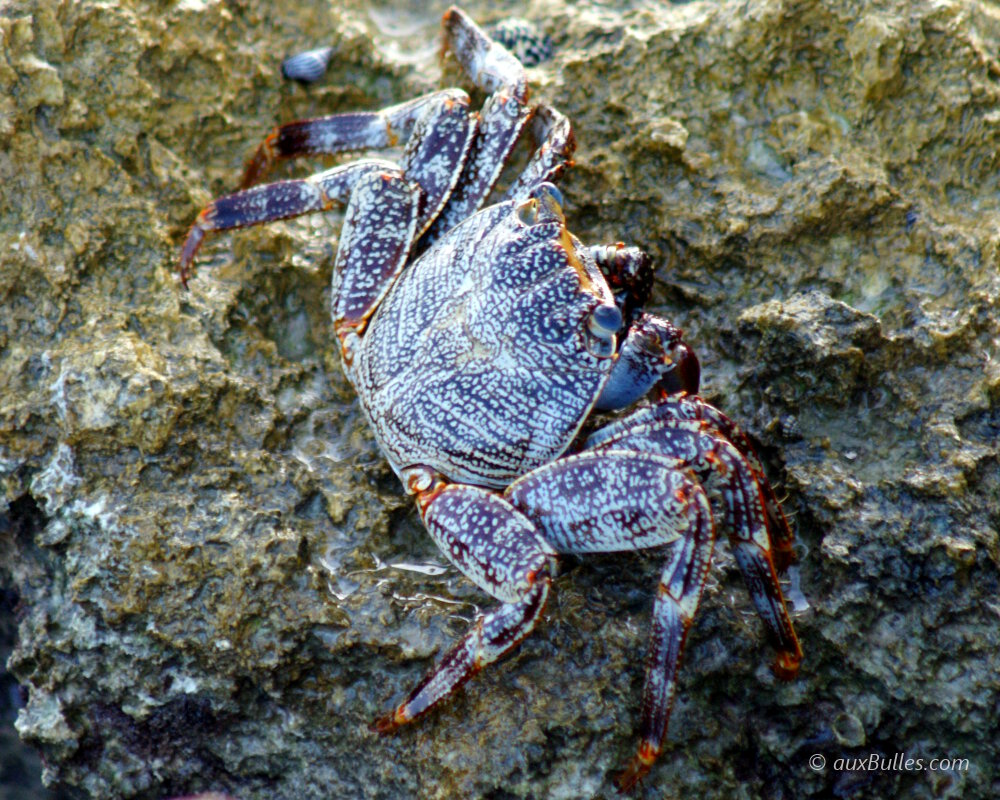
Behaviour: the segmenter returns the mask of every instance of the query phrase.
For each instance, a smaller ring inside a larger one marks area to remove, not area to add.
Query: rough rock
[[[437,554],[364,425],[340,368],[325,310],[340,217],[298,219],[212,239],[203,249],[190,293],[179,289],[174,264],[187,227],[209,198],[233,190],[244,160],[275,122],[394,103],[458,78],[435,61],[438,12],[351,3],[187,0],[177,3],[33,0],[0,4],[0,477],[7,509],[0,525],[0,584],[19,601],[10,672],[27,693],[15,727],[44,760],[44,780],[96,798],[157,798],[211,790],[252,798],[610,797],[609,777],[633,752],[656,556],[613,557],[566,565],[543,624],[514,656],[486,671],[439,712],[393,737],[377,738],[366,725],[416,681],[488,601]],[[1000,171],[1000,16],[990,2],[766,0],[647,4],[616,10],[597,2],[476,3],[467,8],[481,21],[524,16],[550,36],[554,56],[529,71],[535,94],[571,116],[580,142],[575,167],[562,182],[572,229],[588,242],[628,241],[648,249],[659,264],[652,309],[679,322],[702,359],[705,395],[746,426],[783,494],[801,543],[797,582],[810,607],[795,614],[806,657],[797,682],[774,683],[762,631],[723,545],[689,643],[666,751],[641,790],[642,797],[995,797],[1000,795],[1000,546]],[[281,79],[281,58],[320,45],[335,47],[326,77],[308,87]],[[317,160],[279,168],[277,178],[321,168]],[[923,770],[892,765],[895,754],[922,760]],[[968,759],[933,770],[930,759]]]

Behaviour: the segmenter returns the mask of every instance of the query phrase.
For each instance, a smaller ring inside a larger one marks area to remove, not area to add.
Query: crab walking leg
[[[446,89],[374,112],[347,113],[294,121],[275,127],[260,145],[248,162],[240,188],[246,188],[256,183],[268,173],[278,159],[317,155],[329,155],[352,150],[389,148],[406,141],[410,138],[418,121],[423,118],[439,114],[442,109],[458,108],[468,118],[469,97],[462,89]]]
[[[749,439],[739,426],[722,412],[699,397],[691,394],[665,395],[654,405],[597,431],[590,438],[591,445],[595,446],[603,441],[608,441],[633,425],[662,419],[699,420],[707,430],[718,434],[735,445],[750,468],[762,493],[773,558],[779,574],[784,572],[795,560],[794,547],[794,535],[786,517]]]
[[[647,676],[643,694],[639,747],[627,766],[614,780],[621,792],[630,792],[649,771],[659,754],[665,737],[676,688],[676,677],[687,635],[696,613],[714,547],[714,529],[707,502],[702,494],[696,506],[697,516],[692,520],[691,533],[668,547],[669,556],[659,583],[652,618],[652,631],[648,657]]]
[[[201,212],[192,227],[181,254],[181,277],[185,287],[191,264],[204,235],[210,231],[232,229],[329,209],[337,202],[348,203],[334,275],[334,318],[342,341],[349,330],[357,334],[404,265],[414,240],[427,228],[454,189],[475,134],[475,121],[467,112],[468,98],[438,93],[439,104],[427,106],[414,124],[399,166],[375,159],[356,162],[298,180],[284,181],[252,187],[212,202]]]
[[[207,233],[237,229],[331,209],[335,204],[347,202],[355,185],[368,175],[383,174],[401,177],[398,167],[389,161],[368,159],[328,170],[302,179],[282,181],[250,188],[212,201],[199,214],[191,228],[180,255],[179,265],[182,282],[186,288],[192,262]]]
[[[532,119],[531,128],[536,148],[527,166],[505,193],[505,199],[523,200],[527,198],[532,190],[543,182],[556,182],[571,161],[576,145],[575,137],[568,118],[556,110],[545,104],[539,104]]]
[[[647,773],[660,752],[676,688],[676,677],[688,631],[695,615],[710,564],[714,543],[714,526],[707,496],[693,476],[677,459],[637,452],[611,450],[599,453],[584,453],[560,459],[515,481],[504,493],[511,503],[539,525],[547,540],[560,552],[584,553],[628,551],[664,546],[667,554],[655,601],[640,724],[640,742],[635,755],[616,781],[621,791],[628,791]]]
[[[495,661],[519,643],[533,628],[545,604],[551,580],[550,562],[555,553],[538,535],[534,524],[499,496],[477,487],[438,482],[417,497],[426,528],[441,549],[455,565],[479,586],[502,602],[500,606],[477,619],[469,633],[453,648],[396,709],[375,722],[374,729],[381,733],[389,732],[431,709],[486,665]]]
[[[768,517],[768,529],[774,553],[775,564],[779,573],[783,573],[795,560],[794,545],[794,534],[770,483],[763,472],[763,467],[749,439],[740,427],[725,414],[699,397],[691,396],[677,398],[670,403],[664,405],[664,410],[687,409],[736,446],[743,455],[753,471],[764,496],[765,511]]]
[[[500,44],[492,40],[461,10],[451,7],[443,17],[446,47],[452,51],[464,71],[479,88],[491,93],[480,112],[479,129],[461,177],[447,203],[425,237],[422,247],[428,245],[481,207],[489,194],[531,114],[527,102],[528,94],[526,73],[522,64]]]
[[[362,332],[367,321],[404,266],[414,239],[418,220],[419,188],[401,178],[387,173],[371,173],[360,179],[352,192],[346,211],[338,250],[333,269],[331,300],[334,327],[342,343],[345,364],[348,368],[353,360],[356,337]]]
[[[721,497],[730,541],[756,611],[764,622],[769,642],[778,654],[772,668],[777,677],[788,680],[796,676],[802,657],[802,652],[784,601],[772,556],[772,549],[759,481],[743,455],[732,443],[707,429],[701,421],[669,418],[656,418],[655,407],[640,410],[614,425],[617,434],[608,437],[602,429],[588,440],[587,447],[598,452],[624,449],[667,453],[681,459],[715,495]]]
[[[417,238],[429,227],[454,190],[475,139],[478,124],[477,117],[468,114],[468,98],[462,93],[461,98],[448,99],[440,106],[429,110],[416,121],[400,162],[400,167],[407,179],[418,184],[423,194],[416,233]]]
[[[547,598],[550,580],[547,570],[527,596],[517,603],[504,604],[476,620],[471,631],[453,648],[396,709],[375,721],[372,727],[378,733],[389,733],[428,711],[448,696],[485,666],[497,660],[519,643],[533,629]]]

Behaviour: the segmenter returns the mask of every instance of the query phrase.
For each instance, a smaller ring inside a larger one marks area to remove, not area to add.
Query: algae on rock
[[[7,510],[0,527],[0,583],[19,597],[17,644],[7,667],[28,692],[16,729],[45,758],[46,778],[102,798],[161,797],[212,789],[243,797],[601,797],[634,744],[649,609],[659,567],[655,556],[595,559],[561,576],[544,622],[513,657],[485,672],[441,711],[393,738],[375,738],[366,725],[420,676],[488,600],[442,561],[376,447],[342,377],[327,317],[329,276],[340,218],[293,220],[217,238],[205,245],[190,293],[180,290],[173,270],[187,226],[208,199],[233,189],[244,159],[277,121],[394,104],[442,85],[432,48],[440,8],[257,2],[31,2],[0,5],[0,474]],[[806,657],[797,682],[774,684],[761,631],[723,545],[688,645],[666,751],[643,788],[644,796],[763,797],[993,797],[1000,793],[998,729],[1000,514],[1000,188],[995,154],[1000,151],[1000,16],[988,2],[758,2],[605,4],[544,1],[466,6],[477,20],[530,17],[552,37],[554,57],[529,71],[535,93],[572,119],[580,147],[563,183],[571,229],[586,242],[629,241],[650,251],[659,265],[652,309],[677,321],[702,359],[705,395],[748,429],[785,494],[801,541],[800,584],[812,607],[796,618]],[[307,88],[280,79],[281,57],[320,44],[336,48],[326,78]],[[969,761],[924,771],[837,769],[837,760],[896,754]],[[279,168],[277,177],[320,168],[318,161]]]

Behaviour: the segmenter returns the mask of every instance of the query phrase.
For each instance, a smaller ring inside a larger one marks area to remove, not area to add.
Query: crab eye
[[[616,305],[598,305],[591,313],[588,324],[590,332],[598,338],[609,340],[620,330],[623,321],[621,312]]]
[[[515,212],[519,221],[525,225],[533,225],[537,219],[538,213],[538,201],[533,198],[526,201],[517,207]]]

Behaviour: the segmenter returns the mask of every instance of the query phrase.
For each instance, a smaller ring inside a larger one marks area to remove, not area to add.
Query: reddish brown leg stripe
[[[202,212],[192,226],[186,239],[180,255],[179,266],[179,274],[182,285],[186,290],[188,287],[188,282],[190,274],[190,266],[193,262],[195,255],[200,247],[205,235],[206,229],[201,225],[204,212]]]
[[[269,172],[277,157],[275,144],[281,128],[277,128],[264,139],[252,157],[247,161],[240,184],[240,190],[246,189],[254,185],[265,175]]]
[[[762,465],[749,439],[739,426],[721,411],[697,397],[678,398],[677,404],[691,408],[698,418],[708,423],[712,429],[734,444],[747,460],[758,482],[763,498],[768,530],[772,545],[772,556],[778,573],[782,573],[795,561],[794,544],[794,535],[771,485],[764,474]]]
[[[515,481],[506,491],[507,499],[540,526],[546,539],[561,552],[610,552],[662,547],[666,557],[655,602],[640,725],[641,744],[637,755],[619,778],[619,787],[630,789],[647,771],[655,758],[666,731],[676,685],[676,677],[687,633],[694,617],[710,563],[714,542],[714,524],[706,493],[678,459],[622,448],[569,456],[542,467]]]
[[[623,452],[661,453],[679,460],[679,467],[689,467],[722,504],[733,549],[754,605],[765,626],[769,642],[778,653],[772,669],[778,678],[789,679],[796,675],[803,655],[784,601],[772,554],[772,545],[790,547],[791,533],[775,499],[772,504],[777,513],[769,513],[770,488],[747,439],[726,416],[696,397],[669,396],[655,406],[644,408],[592,434],[581,457],[588,456],[617,461]],[[674,675],[701,584],[704,579],[696,552],[711,552],[699,544],[696,533],[688,533],[686,547],[676,551],[664,574],[654,613],[654,630],[641,727],[642,743],[637,754],[615,781],[623,792],[634,788],[648,770],[665,732],[674,688]],[[692,565],[685,571],[680,567],[690,557]],[[527,479],[521,479],[510,487],[515,491]]]
[[[331,200],[315,183],[299,180],[280,182],[256,187],[217,199],[200,212],[183,246],[180,258],[180,273],[182,282],[186,288],[191,264],[207,232],[231,230],[292,217],[329,208]]]
[[[640,745],[637,753],[630,761],[624,770],[615,777],[614,781],[619,792],[624,794],[632,792],[649,772],[660,752],[660,748],[652,742],[644,740]]]
[[[776,657],[775,661],[772,665],[772,671],[778,679],[785,681],[793,680],[798,674],[802,658],[801,652],[779,652]]]
[[[687,636],[699,603],[714,547],[714,526],[707,499],[701,489],[690,493],[689,504],[690,528],[673,546],[661,579],[661,586],[666,590],[658,592],[653,613],[653,622],[639,731],[641,742],[636,754],[624,771],[617,777],[616,784],[622,792],[630,791],[648,771],[659,753],[666,733],[676,688],[676,680]]]
[[[758,614],[765,623],[765,628],[769,642],[777,652],[776,660],[772,668],[777,677],[786,680],[795,678],[802,658],[802,650],[788,614],[770,555],[750,542],[734,543],[734,555],[743,575],[752,601]]]
[[[385,147],[391,144],[384,120],[376,113],[348,113],[315,119],[297,120],[275,128],[264,140],[248,163],[241,184],[241,188],[248,188],[264,177],[278,158],[290,158],[320,154],[331,154],[364,146],[371,147]]]
[[[186,285],[191,265],[206,233],[243,228],[329,209],[334,201],[346,202],[355,184],[368,174],[389,170],[398,172],[390,162],[371,159],[357,162],[314,175],[304,179],[283,181],[253,187],[215,200],[199,213],[182,249],[179,266],[182,281]]]
[[[468,633],[415,688],[401,705],[375,723],[374,729],[383,733],[391,731],[431,709],[487,664],[497,660],[520,642],[533,628],[544,606],[551,580],[549,563],[554,553],[540,537],[534,524],[505,499],[483,488],[431,480],[418,493],[417,500],[425,526],[442,551],[462,572],[479,586],[503,602],[476,621]]]
[[[323,153],[330,154],[360,147],[388,147],[395,143],[383,114],[377,113],[348,113],[317,119],[294,121],[277,128],[274,146],[275,154],[283,158]]]
[[[642,409],[614,424],[613,430],[603,429],[590,439],[599,452],[621,448],[666,453],[683,460],[722,501],[730,540],[754,605],[765,626],[770,644],[778,651],[779,662],[774,671],[787,675],[795,673],[792,665],[801,660],[801,650],[785,605],[771,551],[771,532],[761,489],[762,474],[755,472],[749,461],[733,444],[712,431],[700,417],[707,405],[697,398],[685,398],[684,406],[669,399],[656,406]],[[692,415],[683,417],[678,411]]]
[[[317,118],[294,121],[276,128],[268,135],[248,162],[241,186],[246,188],[263,178],[277,159],[325,154],[330,155],[346,151],[392,147],[408,139],[418,121],[442,108],[449,108],[456,103],[468,105],[468,97],[463,91],[456,89],[445,89],[375,112],[346,113]]]

